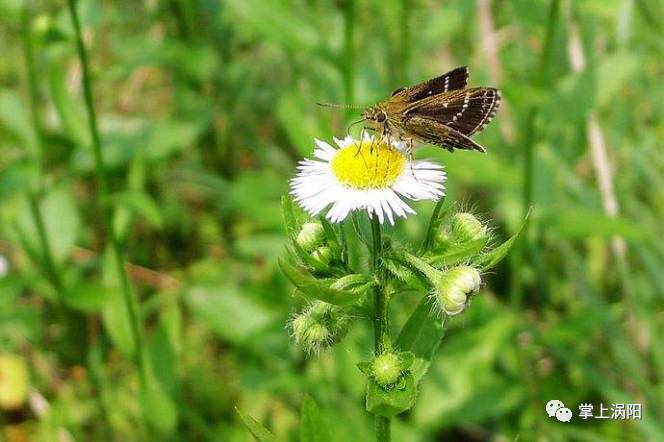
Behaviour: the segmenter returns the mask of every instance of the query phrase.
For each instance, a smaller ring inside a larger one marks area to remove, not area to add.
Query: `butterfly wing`
[[[466,66],[462,66],[455,69],[435,78],[411,87],[397,89],[392,93],[392,97],[402,102],[411,103],[445,92],[458,89],[462,89],[466,87],[468,75],[468,70]]]
[[[471,150],[485,152],[483,147],[462,133],[451,127],[433,119],[417,116],[408,117],[403,120],[403,128],[408,134],[413,136],[421,141],[439,146],[451,151],[454,149]]]
[[[413,103],[405,110],[404,116],[418,117],[432,120],[442,124],[466,136],[470,136],[480,131],[492,120],[496,113],[501,101],[500,93],[497,89],[480,87],[451,91]]]

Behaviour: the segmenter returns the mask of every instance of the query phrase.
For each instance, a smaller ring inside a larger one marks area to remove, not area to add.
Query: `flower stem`
[[[389,333],[389,317],[388,312],[389,298],[383,287],[383,273],[380,269],[380,257],[382,250],[381,226],[376,215],[370,215],[373,241],[372,254],[372,270],[380,282],[374,289],[374,327],[375,355],[378,356],[386,351],[390,350],[392,346]],[[375,421],[376,441],[381,442],[385,442],[390,441],[390,418],[378,415],[375,415]]]
[[[105,164],[103,156],[93,100],[92,89],[87,51],[83,43],[79,18],[76,9],[76,0],[68,0],[69,13],[74,27],[78,56],[81,65],[83,89],[89,129],[92,139],[92,146],[99,191],[103,206],[102,217],[109,239],[112,255],[113,253],[125,305],[128,314],[133,342],[135,347],[134,354],[134,361],[142,388],[147,388],[147,379],[140,321],[139,307],[132,294],[125,268],[125,262],[120,238],[113,227],[113,209],[108,203],[110,194]]]

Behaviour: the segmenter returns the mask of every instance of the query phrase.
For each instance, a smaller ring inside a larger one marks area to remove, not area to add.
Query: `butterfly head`
[[[387,119],[387,114],[381,106],[371,106],[364,111],[362,115],[364,119],[372,121],[380,124],[384,124]]]

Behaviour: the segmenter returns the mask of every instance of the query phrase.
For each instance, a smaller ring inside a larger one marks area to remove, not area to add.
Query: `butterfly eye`
[[[376,117],[375,117],[378,122],[382,122],[385,121],[386,117],[385,113],[384,112],[380,112],[376,114]]]

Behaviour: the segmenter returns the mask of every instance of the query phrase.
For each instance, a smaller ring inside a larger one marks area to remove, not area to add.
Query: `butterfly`
[[[429,143],[451,151],[458,149],[485,152],[484,147],[469,138],[484,129],[494,117],[501,102],[500,92],[497,88],[483,87],[474,87],[466,88],[468,76],[468,68],[463,66],[432,79],[411,87],[396,89],[389,98],[365,109],[362,115],[364,121],[368,121],[378,128],[382,137],[407,142],[411,153],[414,142]]]

